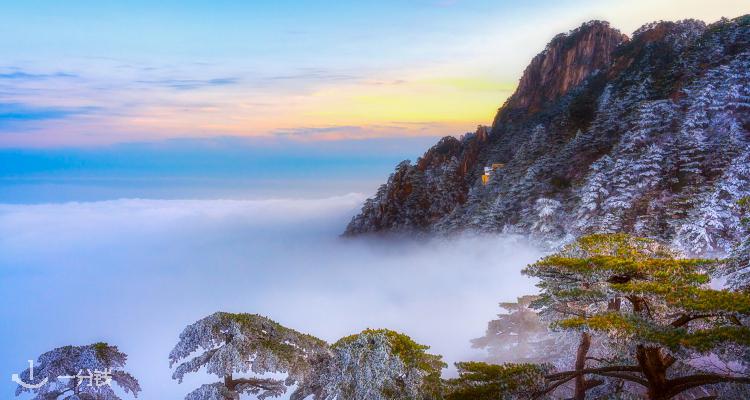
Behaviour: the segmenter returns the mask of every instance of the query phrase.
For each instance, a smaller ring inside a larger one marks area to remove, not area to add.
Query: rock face
[[[523,114],[539,111],[545,104],[558,98],[580,84],[594,72],[608,66],[612,60],[612,53],[616,47],[627,40],[627,36],[610,27],[607,22],[592,21],[567,34],[560,34],[551,41],[543,52],[537,55],[523,73],[516,92],[506,103],[498,114],[498,118],[518,110]]]
[[[489,128],[479,126],[475,134],[466,134],[460,140],[450,136],[442,139],[430,149],[413,166],[409,160],[400,163],[385,185],[381,186],[375,197],[367,200],[363,208],[363,212],[352,221],[347,229],[347,234],[381,231],[394,231],[429,230],[432,224],[449,213],[458,205],[466,202],[483,144],[487,142]]]
[[[491,128],[483,127],[458,139],[446,136],[414,164],[404,161],[346,228],[346,235],[381,232],[424,233],[467,231],[528,233],[552,245],[585,233],[620,231],[667,240],[688,252],[706,254],[728,251],[740,228],[736,200],[750,193],[750,15],[708,25],[696,20],[652,23],[638,29],[630,40],[604,22],[592,21],[569,33],[556,36],[526,70],[514,95],[500,108]],[[485,186],[480,178],[485,166],[502,163]]]

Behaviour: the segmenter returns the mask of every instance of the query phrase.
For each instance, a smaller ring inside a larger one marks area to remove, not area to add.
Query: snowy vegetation
[[[315,400],[354,399],[382,400],[401,399],[433,399],[441,397],[441,371],[446,365],[441,361],[441,357],[426,353],[428,346],[419,345],[407,336],[390,330],[366,330],[360,333],[340,339],[330,347],[329,358],[320,367],[316,375],[309,382],[303,382],[296,398],[303,399],[299,394],[312,394]]]
[[[735,244],[727,272],[729,286],[733,289],[746,292],[750,292],[750,197],[746,197],[737,202],[743,211],[742,225],[743,224],[740,240]]]
[[[341,339],[332,345],[311,336],[294,331],[262,316],[246,314],[215,313],[188,326],[180,336],[180,340],[170,355],[170,363],[175,364],[199,352],[194,357],[179,364],[172,377],[181,381],[185,374],[203,369],[210,374],[220,377],[222,381],[203,385],[186,396],[185,400],[211,400],[240,399],[244,395],[254,395],[261,399],[283,395],[289,386],[297,385],[290,398],[299,400],[309,398],[320,400],[366,399],[371,400],[416,399],[433,399],[441,397],[441,371],[445,366],[440,357],[426,353],[427,347],[416,343],[408,336],[389,330],[368,330]],[[287,373],[287,379],[281,380],[263,375]]]
[[[26,388],[19,385],[16,391],[16,397],[26,392],[30,392],[34,394],[33,400],[122,400],[113,390],[114,386],[119,386],[124,393],[132,393],[135,397],[142,390],[136,378],[123,370],[127,360],[127,355],[119,351],[117,347],[102,342],[84,346],[66,346],[54,349],[39,356],[36,365],[32,367],[35,379],[31,379],[31,369],[27,369],[20,374],[21,381],[36,384],[38,380],[47,379],[47,384],[42,385],[38,388]]]
[[[169,355],[170,367],[178,363],[172,378],[181,382],[185,375],[204,368],[206,372],[219,377],[221,381],[204,385],[187,395],[185,400],[238,399],[244,394],[255,394],[260,399],[279,396],[286,391],[286,387],[303,380],[310,372],[311,361],[327,350],[323,341],[287,328],[267,318],[251,314],[234,314],[218,312],[187,326],[180,336],[180,340]],[[253,376],[239,377],[234,375],[250,373],[260,375],[271,373],[288,373],[286,380]]]

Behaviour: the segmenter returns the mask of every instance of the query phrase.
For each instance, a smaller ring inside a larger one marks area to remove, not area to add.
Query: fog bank
[[[497,304],[534,291],[533,282],[519,274],[521,269],[542,254],[518,238],[498,236],[466,236],[417,242],[403,240],[343,239],[337,236],[364,199],[362,195],[350,195],[321,199],[220,200],[121,200],[97,202],[29,205],[0,205],[0,292],[6,305],[0,312],[0,373],[6,377],[24,368],[27,360],[60,345],[108,341],[130,355],[129,368],[143,386],[142,398],[180,398],[207,380],[198,375],[179,385],[172,380],[166,357],[184,326],[215,311],[260,313],[292,328],[332,341],[368,327],[400,330],[444,356],[449,363],[480,355],[470,348],[469,339],[482,335],[487,322],[499,311]],[[0,384],[1,397],[11,398],[14,386],[9,379]]]

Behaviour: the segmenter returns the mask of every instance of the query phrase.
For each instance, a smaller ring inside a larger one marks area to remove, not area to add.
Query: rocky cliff
[[[627,36],[610,27],[608,23],[600,21],[592,21],[569,33],[559,35],[550,42],[544,51],[536,56],[524,72],[515,93],[500,110],[495,121],[500,122],[514,113],[525,115],[539,111],[549,102],[555,100],[580,84],[594,72],[607,67],[612,62],[613,52],[617,46],[628,40]]]
[[[374,197],[368,200],[346,229],[346,235],[382,232],[434,233],[466,230],[528,233],[551,244],[585,233],[621,231],[668,240],[687,251],[699,253],[719,253],[727,250],[738,233],[737,199],[750,193],[750,15],[708,25],[696,20],[651,23],[637,30],[630,39],[602,21],[594,21],[554,38],[526,69],[516,91],[499,110],[492,127],[483,127],[458,139],[446,136],[414,164],[403,161]],[[485,167],[495,163],[505,165],[492,172],[486,185],[480,180]]]

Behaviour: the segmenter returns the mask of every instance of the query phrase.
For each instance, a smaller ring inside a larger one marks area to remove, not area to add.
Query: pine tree
[[[505,309],[508,313],[498,314],[498,319],[489,322],[484,336],[472,340],[472,347],[487,349],[489,355],[488,360],[494,363],[505,363],[509,362],[522,363],[536,363],[553,362],[561,356],[562,349],[555,340],[555,336],[541,320],[537,312],[529,307],[531,303],[537,296],[522,296],[515,302],[500,303],[500,307]]]
[[[479,362],[458,362],[456,366],[459,374],[458,378],[450,379],[446,381],[447,400],[515,400],[542,399],[548,397],[538,395],[545,387],[545,377],[551,367],[545,365],[531,364],[510,364],[496,365]]]
[[[750,294],[711,289],[707,285],[716,263],[711,260],[678,258],[668,247],[651,240],[631,237],[623,234],[584,236],[560,252],[544,258],[525,269],[524,273],[540,279],[541,299],[534,304],[562,330],[604,336],[616,357],[591,366],[586,362],[582,368],[547,375],[551,385],[542,393],[549,393],[563,383],[588,375],[621,380],[644,388],[650,400],[664,400],[708,385],[727,383],[750,384],[750,378],[711,371],[697,370],[688,361],[694,357],[711,354],[729,357],[728,362],[747,362],[727,349],[750,346],[750,329],[744,323],[750,315]]]
[[[104,343],[96,343],[91,345],[81,346],[66,346],[54,349],[39,356],[37,366],[33,367],[34,380],[31,377],[32,373],[31,369],[27,369],[18,376],[24,382],[33,384],[37,380],[47,379],[47,383],[38,388],[26,388],[20,385],[16,391],[16,396],[30,392],[34,394],[33,400],[122,400],[113,389],[112,382],[119,387],[125,394],[132,393],[135,398],[141,389],[137,379],[123,369],[127,361],[127,355],[114,346]]]
[[[627,119],[628,127],[611,153],[592,163],[586,181],[579,191],[580,204],[578,208],[576,225],[583,231],[591,231],[614,232],[629,229],[639,220],[633,220],[632,215],[638,216],[642,211],[634,208],[644,197],[648,197],[653,190],[666,186],[665,181],[670,164],[662,143],[668,142],[669,135],[676,116],[674,103],[669,100],[643,101]],[[640,220],[640,224],[633,229],[654,225],[650,221]]]
[[[710,82],[705,82],[705,87],[686,90],[690,100],[690,104],[679,132],[679,149],[680,173],[685,184],[697,184],[703,181],[702,177],[704,161],[706,155],[708,130],[710,125],[709,110],[713,105],[715,88]]]
[[[186,327],[180,336],[180,340],[169,355],[170,367],[177,364],[172,378],[181,382],[186,374],[193,373],[203,369],[209,374],[219,377],[221,381],[203,385],[186,396],[185,400],[212,400],[239,399],[242,394],[254,394],[260,399],[279,396],[286,391],[286,386],[303,381],[310,374],[313,363],[327,353],[327,344],[317,338],[291,330],[267,318],[252,314],[236,314],[217,312]],[[249,374],[285,373],[288,377],[284,380],[250,375]],[[190,358],[197,351],[197,356]]]
[[[561,220],[562,218],[561,202],[557,200],[543,197],[535,201],[533,210],[534,214],[532,221],[531,230],[537,238],[549,245],[553,246],[558,243],[559,239],[564,236],[564,228]]]
[[[374,400],[421,400],[436,400],[442,398],[442,382],[440,376],[441,371],[445,366],[440,356],[427,353],[428,346],[420,345],[404,334],[385,329],[369,330],[342,338],[330,346],[331,356],[316,366],[315,372],[306,379],[292,396],[291,400],[301,400],[311,395],[314,400],[336,400],[351,399]]]
[[[682,224],[676,235],[675,244],[681,249],[690,253],[703,254],[717,253],[722,254],[728,253],[731,249],[734,241],[739,235],[740,223],[737,205],[741,197],[750,194],[750,150],[745,150],[745,153],[735,158],[732,163],[717,180],[712,188],[689,214],[687,218]]]
[[[599,228],[600,224],[595,219],[597,215],[601,213],[604,200],[609,196],[610,192],[608,188],[609,180],[607,172],[613,163],[612,159],[607,154],[602,158],[591,164],[590,171],[586,183],[582,187],[579,193],[580,199],[580,204],[576,226],[580,230],[584,231],[588,228],[596,227]]]
[[[750,197],[746,197],[737,202],[742,210],[744,217],[742,220],[743,228],[742,232],[736,244],[729,262],[728,279],[729,286],[734,289],[750,293]]]

